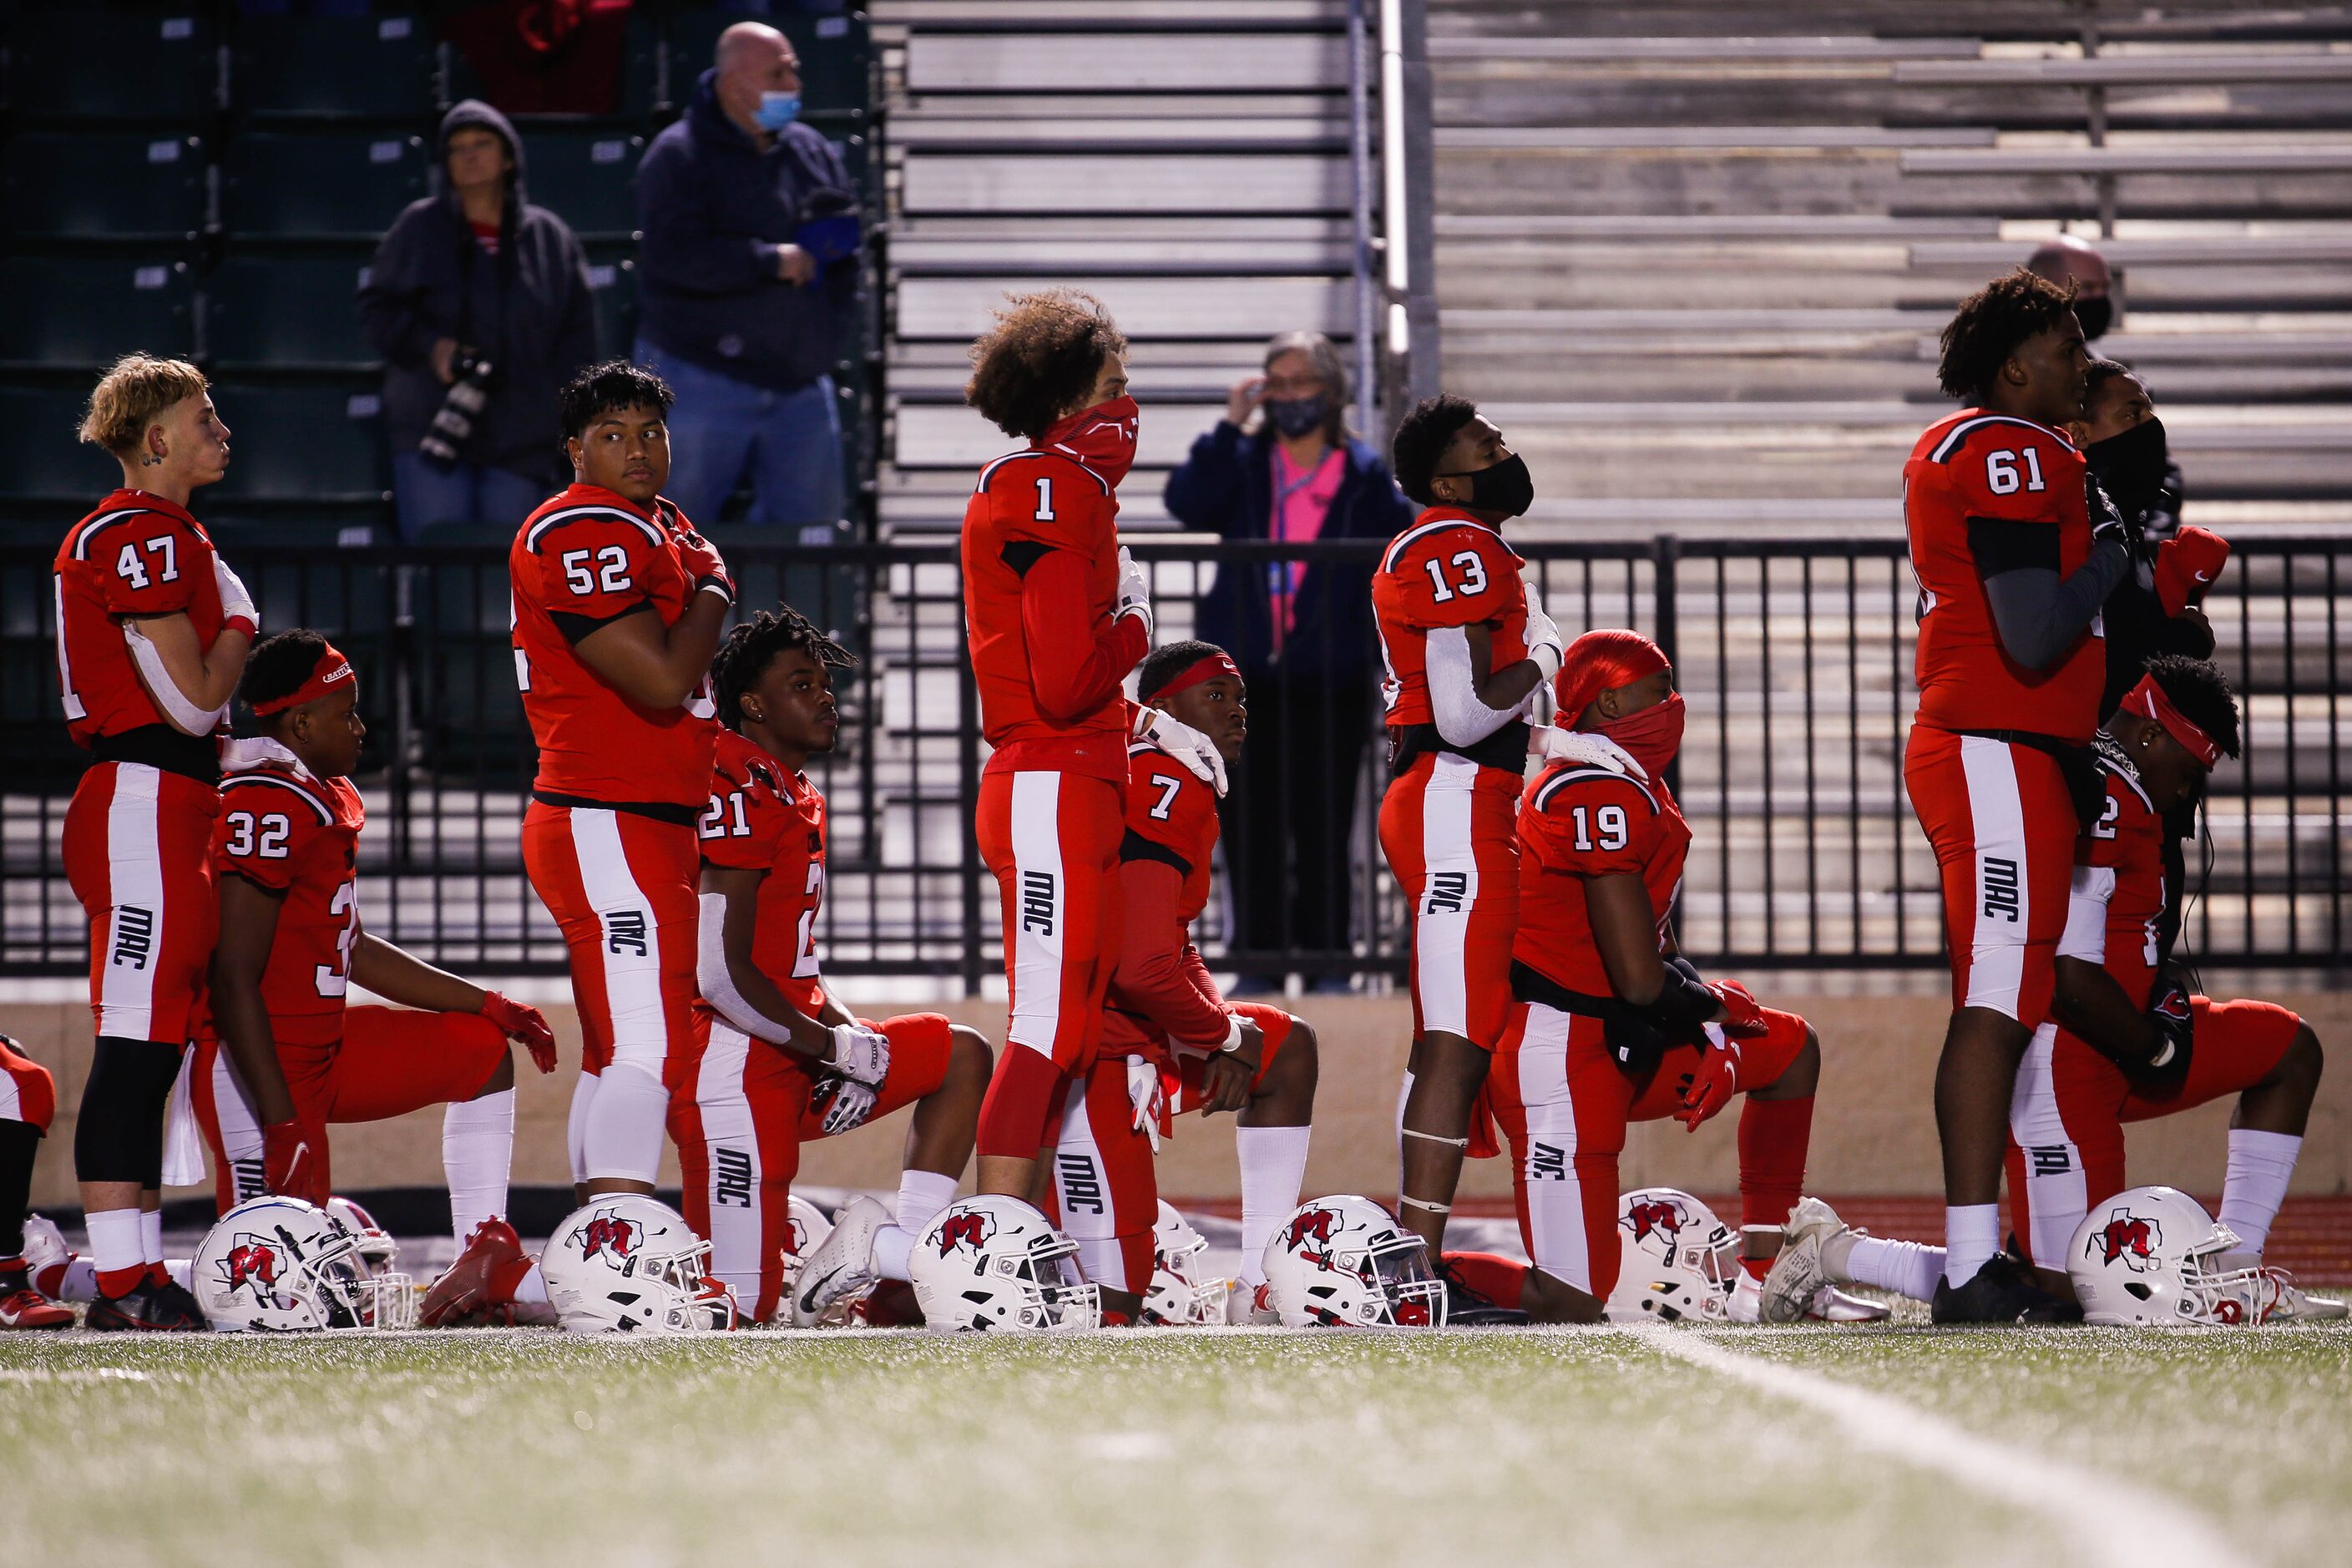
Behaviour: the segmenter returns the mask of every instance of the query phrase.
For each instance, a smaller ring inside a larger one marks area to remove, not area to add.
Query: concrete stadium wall
[[[1793,1008],[1811,1019],[1823,1043],[1824,1066],[1808,1186],[1824,1194],[1927,1194],[1940,1186],[1929,1087],[1946,1009],[1939,997],[1811,994],[1766,982],[1757,987],[1770,1005]],[[1395,1182],[1394,1101],[1410,1026],[1407,1006],[1401,998],[1306,997],[1296,1007],[1319,1035],[1323,1068],[1307,1189],[1393,1195]],[[35,1175],[35,1206],[74,1204],[70,1153],[74,1115],[91,1047],[90,1014],[82,1005],[7,1005],[0,1025],[59,1077],[60,1111]],[[2352,994],[2279,994],[2275,999],[2304,1013],[2326,1045],[2345,1052],[2326,1077],[2295,1180],[2298,1194],[2352,1193]],[[336,1129],[332,1147],[339,1184],[351,1188],[440,1184],[440,1113],[436,1109],[391,1121]],[[543,1079],[520,1056],[516,1182],[560,1186],[567,1180],[564,1122],[578,1058],[577,1026],[568,1008],[551,1006],[565,1065]],[[1735,1111],[1691,1134],[1671,1121],[1633,1129],[1624,1166],[1627,1184],[1665,1183],[1715,1192],[1736,1185]],[[2210,1193],[2221,1186],[2227,1102],[2131,1130],[2132,1174]],[[1211,1200],[1237,1196],[1231,1117],[1183,1119],[1162,1155],[1162,1186],[1171,1195]],[[900,1136],[869,1131],[805,1149],[801,1179],[811,1185],[895,1187]],[[1507,1198],[1510,1189],[1506,1160],[1472,1164],[1464,1194]],[[943,1008],[996,1040],[1003,1025],[1003,1005],[978,1003]],[[676,1182],[675,1154],[666,1154],[665,1181]]]

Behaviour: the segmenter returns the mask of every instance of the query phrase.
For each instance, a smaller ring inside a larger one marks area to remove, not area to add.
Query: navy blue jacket
[[[1169,512],[1190,528],[1217,532],[1229,541],[1267,540],[1272,509],[1272,437],[1247,434],[1223,420],[1197,439],[1184,462],[1169,475],[1162,497]],[[1294,621],[1279,665],[1297,675],[1368,679],[1378,667],[1370,590],[1375,562],[1309,566],[1298,585]],[[1277,666],[1272,656],[1272,604],[1265,564],[1224,563],[1198,606],[1197,635],[1230,651],[1250,679],[1269,675]],[[1383,461],[1367,443],[1350,437],[1344,444],[1346,469],[1318,539],[1386,542],[1412,523],[1418,512],[1398,490]]]
[[[832,370],[848,343],[858,281],[855,257],[836,261],[805,287],[795,287],[778,277],[778,254],[811,219],[856,210],[856,196],[838,151],[815,129],[796,121],[763,151],[718,106],[712,71],[705,70],[685,115],[656,136],[637,168],[636,198],[640,230],[639,331],[661,351],[743,382],[778,391],[796,390]]]

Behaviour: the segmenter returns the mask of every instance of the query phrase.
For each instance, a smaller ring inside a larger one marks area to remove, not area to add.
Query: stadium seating
[[[231,96],[239,111],[258,116],[319,119],[370,118],[413,122],[420,106],[432,103],[436,60],[432,22],[422,16],[396,15],[276,16],[238,28],[231,59]]]
[[[589,275],[595,303],[599,353],[608,357],[632,353],[635,328],[636,263],[631,252],[602,252],[592,249],[589,254]]]
[[[430,152],[423,136],[394,132],[253,132],[237,137],[228,149],[224,184],[224,220],[230,233],[245,237],[328,238],[374,242],[408,203],[425,194]]]
[[[198,136],[173,133],[141,134],[84,131],[68,133],[39,132],[14,136],[7,144],[6,168],[0,174],[0,191],[16,233],[28,238],[98,239],[143,243],[192,240],[206,221],[205,142]]]
[[[115,484],[120,474],[111,457],[79,442],[78,432],[89,394],[86,382],[61,384],[12,381],[0,384],[0,427],[9,432],[8,462],[0,465],[0,497],[64,505],[79,500],[83,508]],[[59,523],[53,512],[47,520],[48,534],[58,532]]]
[[[233,432],[242,426],[251,438],[236,445],[227,477],[207,495],[226,512],[247,502],[371,505],[380,502],[387,490],[387,462],[378,425],[381,400],[372,380],[308,384],[223,383],[214,387],[215,403]]]
[[[262,368],[353,368],[368,365],[376,356],[362,336],[353,298],[367,268],[353,256],[283,256],[265,253],[230,255],[210,272],[205,288],[206,345],[209,355],[229,373]]]
[[[219,87],[216,34],[196,5],[179,7],[177,16],[161,7],[50,3],[23,7],[14,18],[9,41],[8,103],[15,113],[30,121],[190,123],[215,109]],[[104,68],[90,68],[101,55]]]
[[[816,123],[863,121],[871,116],[873,46],[863,14],[812,16],[791,12],[750,18],[739,12],[697,9],[672,13],[666,48],[669,100],[681,107],[689,100],[702,71],[711,68],[717,37],[728,26],[751,18],[778,26],[793,42],[801,63],[803,115]]]
[[[584,240],[632,236],[635,230],[635,173],[646,139],[617,129],[568,126],[551,122],[531,124],[523,132],[528,152],[528,195],[531,202],[557,213]]]
[[[0,295],[10,306],[0,317],[0,363],[95,368],[133,350],[184,355],[194,352],[196,331],[194,270],[185,260],[107,256],[103,258],[31,256],[0,258]]]

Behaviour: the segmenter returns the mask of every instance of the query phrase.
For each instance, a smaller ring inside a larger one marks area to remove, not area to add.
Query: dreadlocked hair
[[[2178,710],[2232,759],[2241,755],[2240,719],[2231,687],[2223,670],[2214,661],[2174,654],[2158,654],[2147,659],[2145,670]]]
[[[775,612],[761,611],[729,632],[714,657],[710,673],[719,717],[729,729],[741,729],[741,699],[776,658],[787,650],[800,650],[820,666],[831,669],[854,668],[858,661],[845,647],[790,605],[779,605]]]
[[[2061,317],[2072,311],[2075,288],[2071,279],[2063,288],[2019,267],[1966,298],[1942,332],[1938,380],[1942,390],[1951,397],[1980,405],[2002,368],[2023,342],[2057,324]]]

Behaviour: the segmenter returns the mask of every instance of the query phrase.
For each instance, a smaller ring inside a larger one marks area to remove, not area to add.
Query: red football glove
[[[512,1001],[498,992],[488,992],[480,1014],[511,1041],[524,1046],[541,1074],[552,1074],[558,1060],[556,1039],[545,1016],[537,1008]]]
[[[263,1127],[265,1184],[268,1192],[323,1206],[329,1196],[323,1179],[324,1167],[318,1150],[312,1148],[301,1125],[293,1120],[268,1124]]]
[[[2158,543],[2153,568],[2154,589],[2166,617],[2171,617],[2201,602],[2231,554],[2229,543],[2218,534],[2200,527],[2189,526],[2181,528],[2174,538]]]
[[[1718,981],[1707,984],[1707,989],[1715,994],[1726,1016],[1720,1026],[1727,1037],[1737,1039],[1760,1037],[1769,1030],[1763,1018],[1760,1005],[1749,991],[1738,981]]]
[[[1682,1105],[1671,1114],[1691,1131],[1724,1109],[1739,1089],[1740,1047],[1737,1039],[1727,1037],[1722,1047],[1706,1049],[1700,1067],[1682,1098]]]
[[[713,544],[697,531],[685,531],[674,536],[680,564],[693,581],[698,593],[708,587],[721,594],[729,605],[734,604],[735,589],[722,556]]]

